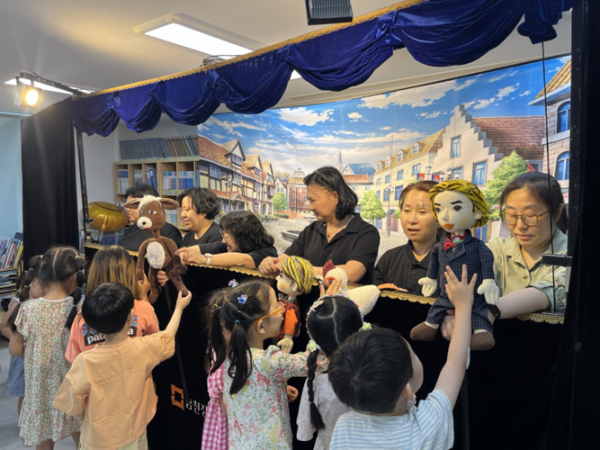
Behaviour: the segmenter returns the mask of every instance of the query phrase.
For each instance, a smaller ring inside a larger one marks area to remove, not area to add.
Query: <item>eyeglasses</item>
[[[274,311],[256,320],[255,324],[255,328],[257,332],[259,331],[258,326],[259,322],[269,317],[278,313],[280,313],[284,310],[284,306],[285,307],[283,302],[279,302],[277,303],[281,306]]]
[[[500,214],[504,221],[508,225],[517,225],[519,217],[525,225],[529,226],[533,226],[537,225],[539,221],[545,214],[549,212],[548,210],[540,214],[526,214],[528,215],[523,214],[521,215],[507,214],[505,210],[500,213]]]
[[[220,229],[220,233],[222,238],[226,240],[230,239],[230,235],[225,231],[222,230],[224,229]]]

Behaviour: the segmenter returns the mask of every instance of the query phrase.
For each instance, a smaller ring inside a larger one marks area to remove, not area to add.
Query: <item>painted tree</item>
[[[288,210],[288,205],[287,200],[284,194],[282,193],[276,193],[274,197],[273,198],[273,206],[275,210],[275,211],[279,212]]]
[[[502,192],[511,181],[517,176],[527,171],[527,162],[513,150],[510,155],[503,158],[499,166],[492,172],[493,178],[487,180],[486,185],[487,189],[483,192],[490,209],[490,220],[500,220],[499,212],[497,207]]]
[[[377,197],[375,191],[367,191],[362,197],[359,202],[361,209],[361,217],[372,220],[371,221],[372,224],[375,219],[380,219],[385,217],[385,211],[383,210],[383,206],[381,202]]]

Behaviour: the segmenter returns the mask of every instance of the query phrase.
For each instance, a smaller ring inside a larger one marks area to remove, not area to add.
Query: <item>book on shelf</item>
[[[189,188],[194,187],[194,171],[180,171],[179,174],[179,190],[185,190]]]
[[[118,193],[125,193],[129,188],[129,173],[128,169],[119,169],[117,171],[118,189]]]
[[[177,194],[177,172],[171,171],[164,171],[163,174],[163,194],[172,195]]]
[[[139,186],[143,184],[143,174],[141,169],[135,169],[134,172],[134,186]]]
[[[11,238],[0,241],[0,269],[4,270],[17,267],[22,257],[23,247],[23,240],[15,238]],[[22,233],[17,233],[17,235],[22,236]]]
[[[147,168],[146,171],[146,184],[150,185],[155,188],[153,189],[158,189],[157,186],[156,169],[152,168]]]
[[[120,151],[122,160],[130,160],[168,158],[193,157],[198,157],[198,140],[197,135],[163,138],[151,138],[119,141]]]
[[[173,225],[178,226],[178,215],[177,210],[166,210],[165,212],[166,216],[166,220]]]

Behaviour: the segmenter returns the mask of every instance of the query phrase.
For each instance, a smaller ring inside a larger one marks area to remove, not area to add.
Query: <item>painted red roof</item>
[[[473,119],[482,131],[486,133],[486,139],[491,139],[491,145],[497,148],[499,153],[509,155],[514,149],[522,157],[527,160],[542,160],[544,148],[541,142],[545,135],[545,122],[543,116],[527,116],[525,117],[500,117],[478,118]]]

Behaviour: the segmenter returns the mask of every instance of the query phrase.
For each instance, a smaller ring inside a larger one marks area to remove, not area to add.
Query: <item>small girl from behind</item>
[[[314,450],[328,449],[336,422],[339,417],[350,409],[339,401],[333,390],[328,378],[327,368],[328,360],[323,361],[323,355],[329,358],[347,338],[360,330],[371,327],[368,323],[363,323],[362,315],[357,305],[351,300],[342,296],[323,296],[313,304],[307,315],[307,328],[311,338],[308,348],[311,352],[308,358],[308,377],[303,390],[297,421],[298,426],[297,439],[301,441],[310,441],[317,430],[317,435]],[[321,369],[317,374],[317,367]]]
[[[290,377],[307,376],[307,353],[291,354],[284,353],[277,346],[270,346],[264,351],[264,340],[278,336],[282,324],[284,307],[277,300],[275,292],[269,285],[261,281],[248,281],[226,291],[221,308],[215,308],[211,317],[211,343],[208,349],[209,354],[215,354],[210,374],[216,373],[223,365],[224,388],[223,400],[227,413],[229,449],[292,449],[292,435],[286,391],[286,382]],[[221,327],[232,334],[228,344]]]
[[[20,433],[25,446],[34,446],[38,449],[53,448],[54,442],[59,441],[71,435],[78,446],[79,439],[80,422],[52,407],[55,396],[70,367],[64,355],[68,340],[70,327],[77,310],[76,305],[81,298],[81,287],[85,280],[84,272],[85,260],[73,247],[56,247],[50,249],[43,255],[37,273],[36,281],[42,290],[42,297],[29,300],[22,304],[15,321],[16,329],[8,346],[11,356],[25,356],[25,397],[19,421]]]
[[[16,297],[12,298],[7,311],[0,325],[0,330],[5,337],[10,340],[13,334],[16,330],[15,321],[22,303],[32,298],[36,298],[40,296],[39,289],[36,284],[31,286],[35,278],[37,272],[37,268],[42,257],[39,255],[33,257],[29,262],[29,269],[21,274],[17,282],[18,291]],[[24,398],[25,381],[24,360],[23,356],[12,356],[10,361],[7,384],[7,394],[10,396],[18,397],[18,414],[20,415]]]
[[[133,257],[121,246],[113,245],[101,249],[95,254],[90,267],[86,287],[88,294],[101,285],[108,282],[117,282],[126,286],[133,294],[135,299],[134,308],[134,319],[128,331],[130,337],[150,335],[159,332],[159,323],[153,307],[147,300],[147,294],[151,286],[146,278],[139,283],[136,277],[136,266]],[[67,349],[65,355],[66,359],[72,363],[79,354],[92,349],[97,345],[105,343],[105,336],[87,325],[80,311],[75,318],[72,325]]]

